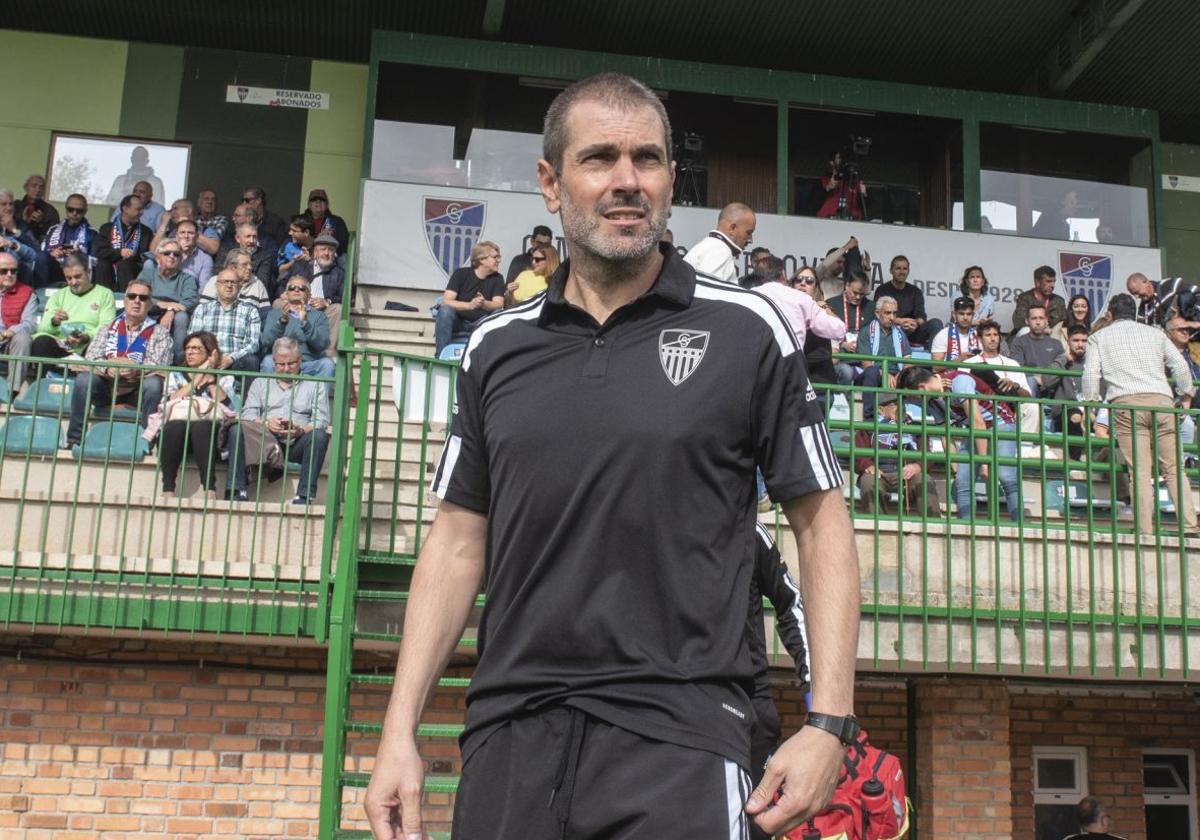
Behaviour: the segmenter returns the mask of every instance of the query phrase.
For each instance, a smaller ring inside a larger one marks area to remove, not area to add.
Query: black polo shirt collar
[[[661,298],[668,305],[681,309],[690,306],[694,296],[696,280],[694,271],[679,255],[671,244],[660,242],[658,246],[663,262],[654,283],[647,292],[627,306],[635,305],[651,297]],[[569,258],[555,272],[548,283],[545,300],[538,318],[539,326],[544,326],[568,312],[578,312],[583,311],[565,299],[565,286],[570,270]]]

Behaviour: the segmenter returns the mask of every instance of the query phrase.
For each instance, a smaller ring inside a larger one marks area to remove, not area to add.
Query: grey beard
[[[607,263],[619,274],[624,266],[640,263],[655,249],[667,225],[667,214],[665,209],[660,213],[655,213],[643,200],[638,208],[646,212],[649,223],[647,233],[640,235],[623,235],[615,240],[604,238],[599,234],[600,220],[598,215],[586,214],[576,209],[563,189],[560,212],[565,236],[572,246],[586,252],[588,260]],[[616,204],[613,207],[634,206],[635,202]],[[597,207],[595,213],[600,213],[612,208]],[[580,251],[573,251],[578,256]]]

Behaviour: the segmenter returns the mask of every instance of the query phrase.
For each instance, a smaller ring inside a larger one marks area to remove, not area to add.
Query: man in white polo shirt
[[[751,243],[756,224],[756,215],[750,207],[739,201],[725,206],[719,215],[717,227],[688,251],[684,259],[699,272],[724,282],[736,283],[739,275],[737,261],[744,249]]]

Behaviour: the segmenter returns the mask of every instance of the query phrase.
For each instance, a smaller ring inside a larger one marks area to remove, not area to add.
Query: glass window
[[[1086,774],[1086,750],[1081,747],[1033,747],[1034,791],[1035,802],[1052,803],[1067,801],[1074,803],[1087,793]]]

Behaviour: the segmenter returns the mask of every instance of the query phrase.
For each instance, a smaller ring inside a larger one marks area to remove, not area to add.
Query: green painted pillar
[[[962,149],[964,218],[964,231],[981,231],[980,130],[978,117],[963,117],[962,126]]]
[[[1165,277],[1169,273],[1167,269],[1167,255],[1165,237],[1165,220],[1163,190],[1164,151],[1159,136],[1157,122],[1150,143],[1151,165],[1150,204],[1149,211],[1152,215],[1153,245],[1160,249],[1160,270]]]
[[[789,185],[789,106],[787,101],[779,100],[777,104],[777,153],[776,157],[777,177],[777,212],[781,215],[787,215],[788,211]]]

